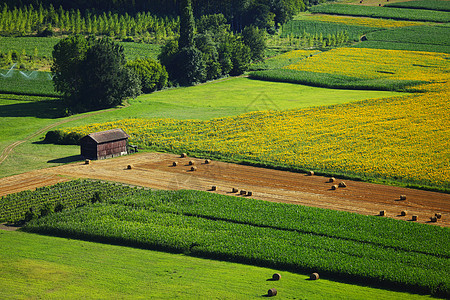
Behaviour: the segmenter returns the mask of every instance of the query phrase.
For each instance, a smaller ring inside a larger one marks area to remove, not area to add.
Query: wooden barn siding
[[[115,156],[119,156],[122,152],[126,152],[127,150],[127,140],[118,140],[120,141],[108,142],[110,143],[99,144],[97,148],[97,155],[99,159]]]

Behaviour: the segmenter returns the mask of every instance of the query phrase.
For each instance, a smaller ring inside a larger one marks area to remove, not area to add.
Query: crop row
[[[301,21],[318,21],[326,23],[331,23],[348,25],[359,26],[357,27],[363,26],[365,27],[382,29],[410,26],[415,26],[426,25],[427,23],[420,22],[406,21],[386,19],[370,18],[353,17],[347,16],[331,15],[313,14],[307,14],[303,15],[300,15],[294,18],[294,20]]]
[[[343,75],[305,71],[300,71],[288,69],[275,69],[271,70],[268,70],[252,72],[249,74],[250,78],[261,80],[269,81],[293,83],[321,87],[339,89],[374,90],[399,91],[405,91],[424,82],[424,81],[401,80],[377,79],[360,78]]]
[[[350,25],[339,23],[326,22],[310,20],[291,20],[282,26],[281,32],[281,37],[285,37],[289,36],[298,37],[306,34],[307,33],[315,35],[316,34],[326,36],[329,34],[336,34],[340,32],[346,32],[348,35],[350,40],[358,41],[363,34],[373,31],[378,30],[380,28],[355,25]]]
[[[442,11],[435,11],[416,9],[411,9],[387,7],[362,6],[356,5],[331,4],[324,5],[312,6],[309,10],[313,13],[318,13],[340,15],[357,16],[377,18],[382,18],[400,20],[420,21],[431,22],[438,22],[447,23],[450,19],[450,13]]]
[[[183,215],[250,225],[258,227],[266,227],[279,230],[292,231],[302,234],[307,234],[364,243],[380,247],[390,248],[407,252],[414,252],[450,258],[449,246],[441,241],[450,237],[450,230],[438,227],[386,219],[374,216],[365,216],[357,214],[303,206],[268,202],[248,198],[234,197],[197,191],[179,191],[175,192],[159,191],[141,191],[132,195],[110,199],[108,203],[121,205],[129,207]],[[422,243],[425,239],[428,243]]]
[[[94,194],[98,192],[106,199],[114,197],[121,196],[134,191],[135,190],[129,187],[96,181],[79,180],[69,182],[59,183],[53,186],[38,188],[34,191],[24,191],[17,193],[4,196],[0,199],[0,221],[17,222],[23,220],[26,214],[31,209],[38,214],[47,205],[51,205],[53,209],[57,205],[68,208],[85,204],[91,201]]]
[[[59,38],[45,37],[0,37],[0,53],[6,54],[10,51],[15,51],[20,54],[20,53],[24,52],[29,56],[33,56],[37,48],[38,57],[44,57],[51,58],[54,45],[60,40]],[[155,59],[159,53],[160,46],[152,44],[125,42],[117,42],[124,47],[125,54],[128,60],[132,60],[145,57],[151,57]]]
[[[168,192],[141,192],[135,202],[131,196],[122,201],[119,197],[115,203],[102,203],[65,211],[32,221],[25,226],[26,231],[93,240],[168,251],[181,252],[193,255],[299,271],[317,271],[326,276],[364,281],[365,283],[386,284],[414,288],[419,291],[449,296],[450,280],[448,275],[450,248],[438,238],[446,239],[450,237],[447,229],[399,221],[360,216],[356,217],[352,214],[325,210],[304,208],[299,206],[268,203],[259,205],[258,201],[243,199],[235,201],[233,197],[186,191]],[[407,238],[412,248],[421,248],[419,244],[430,241],[429,248],[437,245],[441,254],[433,254],[396,247],[390,247],[382,243],[402,243],[407,234],[412,234]],[[380,235],[386,239],[380,243],[367,242],[362,236],[361,229],[367,234]],[[400,231],[404,234],[396,232],[390,240],[388,230]],[[321,222],[326,224],[322,229]]]
[[[407,2],[389,3],[384,6],[392,7],[405,8],[419,9],[423,9],[439,11],[450,11],[450,3],[449,1],[435,0],[421,0],[419,1],[409,1]]]
[[[388,42],[387,42],[368,40],[369,41],[364,41],[356,44],[351,47],[358,48],[383,49],[388,50],[398,50],[413,51],[432,52],[445,53],[450,54],[450,46],[440,45],[413,43]]]
[[[366,36],[369,41],[382,41],[419,44],[426,44],[435,45],[450,46],[450,42],[449,39],[443,37],[450,36],[450,27],[444,26],[412,26],[410,27],[405,27],[368,33]]]

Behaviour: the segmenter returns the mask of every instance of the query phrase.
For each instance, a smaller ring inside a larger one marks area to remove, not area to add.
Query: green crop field
[[[54,45],[60,40],[59,38],[37,37],[0,37],[0,53],[6,53],[9,51],[15,51],[20,54],[25,50],[25,53],[30,56],[34,54],[34,49],[38,49],[38,57],[44,57],[51,58]],[[127,59],[132,60],[141,57],[150,57],[155,59],[159,53],[160,45],[128,42],[119,42],[124,48]]]
[[[338,15],[359,16],[363,17],[380,18],[400,20],[420,21],[431,22],[439,22],[446,23],[450,21],[450,12],[425,10],[421,9],[413,9],[389,7],[379,7],[338,4],[325,4],[323,5],[314,6],[310,8],[310,12],[315,13]]]
[[[375,41],[367,40],[369,41],[364,41],[356,44],[351,47],[358,48],[384,49],[387,50],[397,50],[416,51],[431,52],[446,53],[450,53],[450,46],[425,44],[411,43],[390,42],[382,41]]]
[[[31,71],[17,70],[12,68],[10,69],[6,69],[0,70],[0,93],[6,93],[20,95],[54,96],[58,96],[58,93],[54,89],[52,78],[52,74],[49,72]]]
[[[369,41],[393,42],[406,43],[410,43],[416,45],[426,44],[434,46],[433,45],[450,47],[450,40],[446,37],[450,36],[450,26],[413,26],[411,27],[404,27],[368,33],[366,36]]]
[[[296,37],[300,36],[305,33],[316,34],[320,35],[321,34],[325,37],[329,34],[336,34],[340,32],[344,32],[348,33],[350,40],[358,41],[363,34],[380,29],[363,26],[341,24],[333,23],[329,23],[320,21],[298,20],[292,20],[283,25],[281,37],[285,37],[290,36]]]
[[[117,246],[17,232],[0,231],[0,280],[2,284],[0,291],[0,298],[6,299],[29,298],[73,299],[77,298],[90,299],[108,298],[133,299],[141,298],[164,299],[182,298],[187,299],[211,299],[215,298],[228,299],[257,299],[266,294],[269,288],[276,288],[280,297],[293,299],[302,298],[327,299],[333,298],[358,299],[429,299],[429,296],[373,288],[336,282],[322,278],[317,281],[309,281],[307,275],[267,268],[197,258],[180,254],[173,254],[127,247]],[[274,273],[281,273],[282,279],[276,282],[268,281]]]
[[[392,3],[385,4],[385,6],[390,7],[407,8],[420,9],[424,9],[440,11],[450,11],[450,2],[445,0],[422,0],[418,1],[408,1],[404,2]]]
[[[450,249],[448,244],[441,241],[450,239],[450,230],[445,228],[357,214],[292,205],[273,203],[245,198],[220,195],[197,191],[154,191],[136,190],[133,195],[111,198],[100,203],[87,205],[34,219],[24,227],[25,231],[71,238],[76,238],[178,253],[300,272],[318,272],[330,278],[340,278],[368,284],[385,286],[394,285],[415,291],[449,296],[450,281],[448,277]],[[436,276],[428,276],[430,272]]]

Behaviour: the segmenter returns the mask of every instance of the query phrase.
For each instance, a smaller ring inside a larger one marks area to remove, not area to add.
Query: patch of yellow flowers
[[[419,80],[435,82],[445,82],[448,78],[450,55],[443,53],[408,51],[359,48],[337,48],[308,58],[297,63],[290,65],[284,68],[295,70],[344,75],[361,78],[380,78],[406,80]]]
[[[433,80],[434,84],[426,86],[430,92],[390,98],[359,101],[346,104],[281,111],[263,111],[205,121],[164,119],[129,119],[68,129],[85,134],[97,131],[120,127],[131,136],[130,141],[142,147],[152,147],[174,152],[187,151],[211,155],[217,154],[238,161],[242,159],[300,169],[309,169],[330,173],[385,179],[450,188],[450,90],[448,79],[448,54],[364,49],[343,49],[329,51],[296,64],[291,68],[319,72],[334,73],[361,77]]]

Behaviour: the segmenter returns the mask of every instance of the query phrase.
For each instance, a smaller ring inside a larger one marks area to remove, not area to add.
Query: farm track
[[[419,223],[427,223],[445,227],[450,227],[450,195],[447,194],[346,180],[347,187],[332,190],[331,185],[340,183],[339,179],[333,183],[328,182],[328,178],[320,176],[308,176],[304,174],[261,168],[214,161],[210,164],[205,164],[204,160],[192,158],[181,158],[177,155],[161,153],[144,153],[93,162],[88,165],[81,162],[40,170],[0,179],[0,196],[20,191],[53,184],[73,178],[87,178],[111,181],[150,188],[170,190],[189,189],[208,191],[213,186],[217,186],[217,193],[228,195],[238,195],[231,192],[232,188],[254,192],[252,198],[269,201],[296,204],[352,212],[368,215],[378,215],[381,210],[385,210],[387,217],[403,220],[411,220],[411,215],[417,215]],[[439,211],[443,217],[436,223],[429,223],[429,218]],[[198,171],[190,171],[189,159],[193,161]],[[407,216],[400,216],[401,211],[407,211]],[[400,200],[400,195],[406,195],[406,200]],[[171,166],[174,161],[179,162],[178,166]],[[129,164],[132,169],[126,169]]]
[[[66,123],[84,118],[90,116],[95,115],[109,111],[119,109],[122,107],[118,107],[120,108],[115,108],[98,111],[91,113],[83,115],[78,115],[71,118],[60,121],[46,126],[31,134],[27,137],[25,139],[17,141],[9,145],[4,149],[0,155],[0,164],[10,155],[15,148],[21,144],[29,141],[39,135],[55,127]],[[128,106],[130,104],[126,103],[124,107]]]

